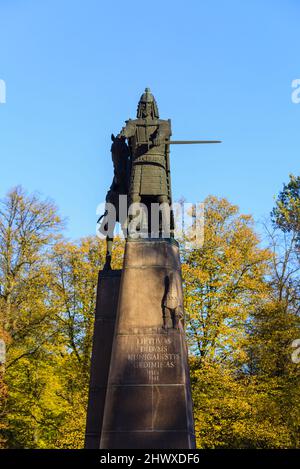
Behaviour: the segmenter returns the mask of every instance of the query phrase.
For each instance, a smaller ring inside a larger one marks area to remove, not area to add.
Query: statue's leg
[[[172,327],[175,328],[176,328],[179,326],[175,323],[177,322],[176,319],[176,309],[170,308],[170,314],[172,323]]]
[[[170,214],[170,237],[173,238],[174,238],[175,222],[174,217],[174,213],[172,208],[171,207]]]
[[[172,315],[172,320],[173,328],[179,329],[179,323],[181,322],[183,327],[184,327],[183,320],[183,311],[181,307],[182,306],[177,306],[176,308],[172,310],[171,317]]]
[[[166,329],[167,329],[167,324],[166,313],[166,309],[167,309],[165,305],[163,305],[162,310],[163,324],[163,328]]]
[[[161,235],[165,234],[165,238],[167,233],[171,238],[171,220],[170,207],[168,199],[169,198],[165,195],[159,195],[158,200],[159,204],[163,204],[160,212],[159,227],[159,234]],[[169,224],[169,226],[164,226],[163,224],[163,220],[164,220],[166,221],[164,222]],[[164,227],[165,228],[164,232],[163,234],[163,232]]]
[[[164,305],[163,305],[162,309],[163,325],[163,329],[176,328],[176,330],[179,326],[179,320],[180,318],[177,319],[176,312],[176,308],[174,309],[168,307]]]
[[[141,197],[139,193],[132,193],[130,197],[130,203],[140,203],[141,201]]]
[[[134,193],[136,192],[130,194],[129,210],[131,205],[131,204],[140,203],[141,201],[141,197],[139,193]],[[138,216],[138,213],[134,214],[136,215],[130,214],[128,216],[128,225],[129,227],[128,232],[129,237],[130,235],[130,223],[134,218]],[[138,226],[137,224],[136,229],[139,230],[140,228],[139,224]]]
[[[113,238],[108,236],[106,238],[106,259],[104,267],[104,270],[110,270],[111,268],[112,249],[113,243]]]

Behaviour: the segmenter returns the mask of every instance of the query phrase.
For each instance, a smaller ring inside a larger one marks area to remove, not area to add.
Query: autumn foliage
[[[198,448],[300,448],[300,410],[300,364],[291,361],[292,341],[299,338],[299,220],[291,213],[291,207],[299,207],[295,185],[299,179],[294,178],[290,197],[282,195],[275,208],[273,222],[260,231],[264,239],[259,238],[253,219],[249,216],[240,214],[238,207],[212,196],[205,201],[205,224],[204,243],[201,248],[182,243],[181,255],[185,296],[186,330],[189,348],[196,435]],[[0,369],[0,448],[83,448],[97,278],[105,260],[105,244],[94,235],[75,242],[63,238],[63,223],[54,204],[36,195],[29,195],[18,186],[1,201],[0,212],[0,338],[6,344],[6,358]],[[124,245],[118,238],[114,246],[113,267],[121,268]]]

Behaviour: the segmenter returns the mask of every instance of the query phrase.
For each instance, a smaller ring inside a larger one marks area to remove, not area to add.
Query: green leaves
[[[276,205],[271,214],[274,224],[278,226],[282,230],[285,232],[296,232],[298,239],[298,243],[300,240],[300,176],[297,177],[291,174],[288,184],[284,184],[284,188],[280,193],[276,202]]]

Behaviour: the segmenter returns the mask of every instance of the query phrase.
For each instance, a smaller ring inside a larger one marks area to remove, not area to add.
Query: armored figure
[[[179,322],[183,320],[183,306],[181,302],[182,294],[180,290],[181,283],[181,279],[178,277],[177,272],[171,272],[165,278],[165,292],[162,300],[163,322],[163,326],[166,330],[170,327],[175,328],[179,328]]]
[[[146,205],[152,202],[167,203],[171,205],[170,171],[169,158],[169,148],[167,144],[171,135],[171,125],[170,120],[165,120],[159,119],[159,114],[157,105],[154,97],[147,87],[139,100],[137,111],[137,119],[129,119],[116,138],[127,139],[130,153],[131,163],[131,171],[129,189],[129,198],[131,203],[136,202],[144,202]]]
[[[151,204],[156,203],[160,204],[159,224],[157,232],[159,236],[166,237],[163,226],[163,220],[167,220],[167,237],[174,237],[174,218],[172,206],[169,150],[171,144],[220,143],[214,140],[171,141],[171,120],[160,120],[157,104],[149,88],[146,88],[140,99],[137,109],[137,118],[128,120],[117,137],[112,136],[113,143],[111,149],[114,168],[114,178],[106,197],[106,204],[111,203],[116,209],[116,221],[121,223],[125,236],[130,235],[128,228],[131,215],[124,220],[120,220],[120,195],[127,195],[127,207],[134,203],[141,203],[147,207],[147,234],[153,235],[151,227]],[[113,238],[113,225],[107,233],[108,214],[107,206],[105,212],[98,220],[100,233],[106,233],[107,249],[105,268],[110,268],[112,244]]]

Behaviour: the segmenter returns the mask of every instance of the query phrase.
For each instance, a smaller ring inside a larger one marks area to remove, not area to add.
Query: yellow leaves
[[[298,431],[300,426],[299,369],[288,361],[291,351],[289,346],[300,325],[283,302],[275,301],[272,295],[272,286],[265,280],[270,271],[270,251],[261,248],[251,216],[239,214],[238,207],[230,204],[227,200],[210,196],[205,202],[205,237],[203,247],[183,251],[184,306],[187,314],[186,325],[190,350],[196,354],[190,357],[191,376],[197,441],[200,448],[289,447],[300,446]],[[76,242],[68,242],[59,237],[60,219],[53,204],[39,201],[36,197],[28,197],[19,189],[10,194],[6,202],[6,214],[12,215],[13,223],[8,223],[9,217],[0,217],[0,228],[5,234],[0,250],[3,262],[0,266],[1,293],[0,304],[1,333],[8,345],[6,383],[0,382],[0,395],[7,399],[8,445],[37,448],[79,448],[83,446],[96,289],[98,274],[105,261],[105,241],[92,237],[87,237]],[[114,269],[122,267],[124,247],[123,239],[115,238],[112,265]]]
[[[197,441],[198,448],[269,448],[300,447],[298,430],[300,423],[300,397],[296,390],[299,386],[300,374],[291,364],[289,345],[299,326],[294,313],[290,314],[282,303],[273,300],[273,287],[268,281],[273,253],[260,247],[251,216],[239,215],[237,207],[224,200],[211,197],[206,201],[205,238],[203,248],[183,252],[184,305],[187,313],[186,328],[191,352],[198,355],[190,357],[192,390]]]
[[[201,367],[197,369],[196,359],[191,359],[191,378],[193,385],[193,392],[195,427],[198,448],[276,448],[291,447],[292,443],[289,427],[282,417],[277,401],[280,393],[274,394],[272,390],[273,383],[268,387],[254,379],[242,377],[236,379],[232,371],[211,361],[203,361]]]
[[[198,349],[199,342],[204,349],[222,346],[224,353],[231,353],[231,347],[235,337],[241,335],[246,321],[259,297],[263,297],[268,289],[265,277],[268,268],[269,252],[259,247],[259,240],[253,229],[253,221],[250,216],[238,214],[238,206],[232,206],[227,200],[210,197],[205,202],[205,231],[204,244],[201,249],[194,249],[184,252],[182,269],[185,295],[185,306],[188,318],[187,325],[187,332],[192,343],[195,336]]]

